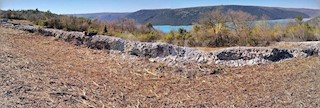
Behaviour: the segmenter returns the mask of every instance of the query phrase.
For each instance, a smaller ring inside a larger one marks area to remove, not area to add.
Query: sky
[[[303,8],[320,9],[320,0],[0,0],[0,9],[5,10],[12,9],[16,10],[27,9],[34,9],[38,8],[40,10],[45,11],[49,10],[54,13],[63,14],[89,13],[104,12],[132,12],[143,9],[153,9],[172,8],[170,9],[179,8],[191,7],[204,6],[227,5],[244,5],[257,6],[280,7],[299,8]]]

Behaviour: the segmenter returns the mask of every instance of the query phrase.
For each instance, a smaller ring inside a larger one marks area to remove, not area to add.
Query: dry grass
[[[33,23],[27,20],[12,20],[12,23],[22,25],[33,25]]]
[[[288,49],[303,48],[307,48],[311,46],[316,47],[320,45],[320,42],[318,41],[309,41],[307,42],[279,42],[270,46],[271,47],[283,48]]]
[[[193,47],[194,49],[198,49],[198,50],[210,52],[211,51],[220,50],[225,48],[227,47],[217,47],[213,48],[207,47]]]
[[[50,38],[24,32],[0,28],[0,106],[5,107],[70,107],[290,107],[319,107],[320,99],[320,89],[319,85],[320,81],[320,58],[316,57],[301,59],[266,65],[231,68],[231,67],[188,64],[184,67],[167,66],[159,63],[151,63],[147,60],[140,58],[130,58],[120,55],[110,54],[106,51],[98,51],[71,45],[67,43]],[[199,74],[191,78],[184,74],[201,73],[203,69],[208,70],[219,70],[217,74]]]

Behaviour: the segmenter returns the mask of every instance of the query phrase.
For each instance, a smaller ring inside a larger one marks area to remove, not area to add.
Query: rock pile
[[[0,19],[1,25],[3,27],[15,29],[22,30],[30,32],[37,32],[46,36],[52,36],[54,37],[76,45],[83,45],[89,48],[101,50],[113,50],[118,51],[125,54],[148,58],[152,61],[163,62],[163,63],[174,64],[186,62],[199,63],[206,63],[210,64],[213,63],[231,66],[242,66],[249,65],[264,64],[273,62],[277,62],[294,58],[301,58],[318,55],[320,54],[319,45],[319,41],[311,47],[292,49],[282,49],[263,47],[236,47],[228,48],[217,51],[206,52],[190,48],[184,47],[163,43],[159,43],[139,42],[126,40],[119,38],[109,36],[97,35],[91,36],[87,36],[81,32],[72,32],[54,29],[44,28],[38,28],[34,26],[28,25],[20,25],[11,23],[11,21],[6,19]]]

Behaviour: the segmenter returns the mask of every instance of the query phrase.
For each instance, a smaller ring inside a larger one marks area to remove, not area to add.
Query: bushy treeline
[[[28,20],[34,23],[34,24],[51,28],[61,29],[69,31],[77,31],[86,32],[87,35],[93,35],[97,34],[114,36],[126,39],[147,42],[165,42],[182,46],[201,47],[211,47],[234,46],[264,46],[274,42],[285,41],[307,41],[320,40],[320,33],[319,26],[310,26],[309,24],[302,21],[303,17],[297,17],[295,22],[292,22],[286,25],[277,24],[275,25],[271,25],[265,21],[261,21],[258,23],[254,23],[257,17],[241,11],[219,11],[219,9],[211,13],[205,14],[200,22],[194,25],[192,31],[188,31],[181,29],[165,34],[154,29],[152,24],[148,23],[144,25],[138,25],[133,19],[123,19],[111,22],[101,22],[97,20],[92,20],[84,18],[80,18],[71,16],[53,14],[50,11],[44,12],[37,10],[24,10],[14,11],[10,10],[1,12],[1,17],[5,18],[23,20]],[[264,19],[268,20],[268,17],[264,15]]]
[[[255,22],[256,16],[251,15],[247,13],[240,11],[232,11],[222,12],[218,10],[211,13],[204,15],[200,23],[193,26],[193,30],[189,32],[184,30],[180,30],[175,32],[171,32],[163,37],[162,41],[174,44],[186,46],[214,47],[231,46],[265,46],[275,42],[284,41],[315,41],[320,40],[320,31],[319,26],[310,26],[309,23],[305,23],[302,21],[304,17],[298,16],[294,22],[291,22],[285,25],[279,24],[271,25],[266,21],[269,17],[265,16],[263,21]]]
[[[69,31],[94,31],[99,32],[96,30],[91,30],[100,28],[101,24],[98,24],[100,23],[96,21],[92,21],[88,19],[82,18],[78,18],[70,16],[60,15],[54,14],[49,11],[45,12],[40,11],[37,9],[35,10],[19,10],[15,11],[13,10],[3,11],[2,13],[2,17],[5,18],[20,20],[28,20],[37,25],[44,26],[49,28],[53,28],[66,30]]]
[[[87,35],[94,35],[98,34],[103,35],[107,35],[116,36],[124,38],[129,38],[128,35],[133,35],[132,39],[143,41],[156,41],[158,37],[161,33],[153,29],[152,25],[138,26],[137,27],[137,23],[133,20],[129,19],[122,19],[118,21],[110,22],[101,22],[97,20],[92,20],[84,18],[80,18],[72,16],[54,14],[49,11],[45,12],[37,10],[19,10],[13,11],[15,10],[2,11],[1,16],[2,18],[6,18],[20,20],[28,20],[37,25],[46,27],[50,28],[61,29],[68,31],[75,31],[86,32]]]

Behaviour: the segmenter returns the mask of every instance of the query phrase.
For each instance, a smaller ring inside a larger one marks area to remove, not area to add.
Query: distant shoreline
[[[157,30],[164,32],[164,33],[168,33],[172,31],[177,31],[181,28],[187,30],[187,31],[191,31],[192,30],[192,26],[194,25],[154,25],[153,27]],[[267,20],[268,23],[272,26],[278,23],[279,24],[283,25],[287,24],[291,22],[295,22],[295,19],[278,19],[276,20]],[[303,21],[305,22],[313,18],[304,18]],[[257,23],[264,21],[262,20],[257,20],[259,21],[253,21]]]

